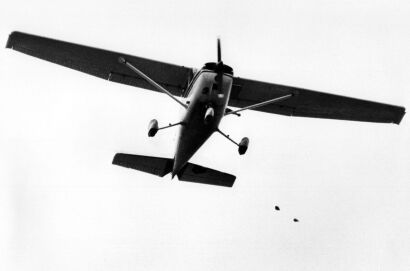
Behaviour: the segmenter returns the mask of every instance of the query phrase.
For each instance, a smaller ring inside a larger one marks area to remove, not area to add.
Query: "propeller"
[[[222,62],[221,57],[221,48],[220,39],[218,36],[217,41],[217,49],[218,63],[221,62]]]
[[[222,89],[223,79],[224,65],[222,61],[221,50],[221,44],[219,36],[217,39],[217,65],[216,69],[217,73],[217,78],[218,90],[219,94],[223,94],[223,87]]]

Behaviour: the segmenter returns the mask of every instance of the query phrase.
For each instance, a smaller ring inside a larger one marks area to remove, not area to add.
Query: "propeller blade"
[[[218,92],[219,94],[223,94],[223,64],[221,54],[221,44],[219,36],[217,39],[217,54],[218,58],[217,67],[217,78]]]
[[[223,70],[221,69],[218,73],[217,75],[218,79],[217,85],[218,83],[218,88],[219,94],[223,94]]]
[[[221,62],[221,50],[220,39],[218,36],[217,43],[217,50],[218,58],[218,62]]]

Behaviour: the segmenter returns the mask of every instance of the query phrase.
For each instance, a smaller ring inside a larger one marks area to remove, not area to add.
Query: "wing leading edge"
[[[358,99],[293,87],[234,77],[233,84],[229,105],[235,107],[244,107],[289,94],[294,94],[294,96],[288,99],[261,107],[254,109],[259,111],[284,115],[289,116],[320,118],[345,120],[399,124],[405,113],[405,108],[403,107]]]
[[[176,96],[181,96],[184,90],[193,76],[193,69],[148,59],[86,46],[18,32],[11,32],[6,47],[45,60],[95,76],[115,82],[156,91],[153,87],[144,80],[133,73],[117,61],[120,56],[136,66],[151,78]],[[259,111],[291,116],[333,119],[400,124],[406,109],[402,107],[369,101],[293,87],[234,77],[231,95],[228,105],[241,108],[266,101],[288,94],[294,94],[292,98],[253,109]]]
[[[57,40],[33,35],[20,32],[12,32],[9,37],[6,47],[29,55],[73,69],[95,76],[115,82],[156,91],[153,87],[126,67],[118,62],[118,58],[121,56],[140,69],[151,78],[168,90],[174,95],[181,96],[189,81],[193,74],[192,68],[184,67],[148,59],[91,47]]]

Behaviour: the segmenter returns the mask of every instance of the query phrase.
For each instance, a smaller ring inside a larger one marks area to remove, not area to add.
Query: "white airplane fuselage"
[[[225,113],[226,107],[229,100],[233,80],[231,74],[227,73],[223,73],[222,87],[218,88],[218,80],[216,71],[203,69],[196,75],[187,90],[186,95],[188,99],[188,107],[182,120],[182,124],[180,128],[173,164],[172,176],[176,175],[184,166],[188,161],[204,143],[218,128],[220,122]],[[213,113],[210,117],[205,120],[205,117],[209,115]]]

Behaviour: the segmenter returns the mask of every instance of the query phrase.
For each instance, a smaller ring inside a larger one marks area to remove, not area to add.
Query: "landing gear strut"
[[[224,134],[223,132],[218,129],[217,132],[218,132],[226,138],[233,143],[238,146],[238,153],[241,155],[245,154],[248,148],[249,142],[249,138],[245,137],[238,143],[231,139],[229,135]]]
[[[183,122],[180,122],[173,124],[170,123],[168,126],[160,127],[159,129],[158,125],[158,121],[156,119],[152,119],[149,123],[148,128],[148,136],[150,137],[154,137],[158,131],[159,130],[160,130],[183,124]]]

